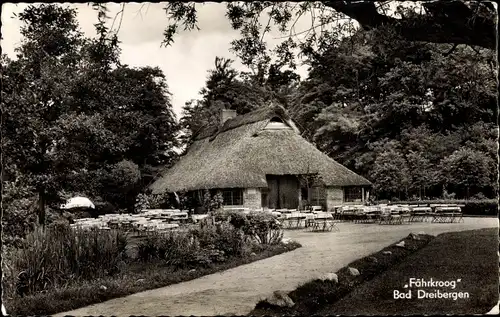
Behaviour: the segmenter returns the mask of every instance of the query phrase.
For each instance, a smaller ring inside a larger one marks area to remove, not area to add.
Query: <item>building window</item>
[[[273,117],[265,128],[267,130],[276,130],[291,129],[291,127],[280,119],[281,118],[275,117],[274,118]]]
[[[311,189],[311,205],[316,206],[326,206],[326,191],[324,187],[322,186],[313,186]]]
[[[347,187],[345,188],[344,189],[344,201],[347,202],[362,202],[362,191],[361,187]]]
[[[227,206],[228,205],[237,205],[239,206],[243,205],[243,190],[239,188],[235,188],[237,189],[224,189],[223,192],[223,205]]]

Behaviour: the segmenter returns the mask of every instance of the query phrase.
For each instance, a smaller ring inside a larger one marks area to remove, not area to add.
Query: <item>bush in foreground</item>
[[[277,220],[276,217],[269,213],[265,212],[252,212],[248,214],[244,214],[240,212],[232,211],[219,211],[215,213],[215,220],[217,221],[228,222],[237,229],[241,229],[247,237],[260,244],[276,244],[280,243],[283,237],[283,231],[281,225]]]
[[[88,231],[78,230],[72,230],[67,224],[57,223],[47,229],[39,228],[28,235],[21,248],[13,252],[10,256],[13,260],[9,272],[10,278],[15,280],[15,293],[20,296],[32,294],[52,288],[61,287],[70,281],[81,280],[88,280],[116,273],[120,268],[120,262],[125,258],[126,238],[125,234],[118,231],[103,232],[95,230]]]
[[[227,223],[223,223],[216,225],[207,225],[185,232],[171,232],[159,233],[157,232],[149,233],[144,241],[138,244],[138,259],[143,262],[147,262],[153,260],[159,260],[166,264],[179,268],[203,266],[208,266],[214,263],[226,261],[229,257],[243,257],[249,255],[252,251],[252,245],[245,237],[242,231]]]

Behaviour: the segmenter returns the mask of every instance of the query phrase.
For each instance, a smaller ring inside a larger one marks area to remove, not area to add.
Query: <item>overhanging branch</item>
[[[365,29],[371,29],[383,26],[391,26],[405,39],[411,41],[421,41],[437,43],[463,44],[491,49],[496,49],[496,33],[495,12],[483,3],[478,3],[486,14],[477,15],[477,10],[473,10],[461,1],[436,1],[423,3],[426,13],[422,15],[417,14],[400,19],[380,14],[377,10],[374,2],[356,1],[323,1],[324,5],[344,14],[355,20]]]

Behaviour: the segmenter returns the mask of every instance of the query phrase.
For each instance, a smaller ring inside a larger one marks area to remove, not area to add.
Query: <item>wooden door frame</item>
[[[299,197],[298,192],[300,193],[300,181],[297,175],[288,175],[266,174],[266,180],[268,183],[268,188],[270,188],[270,179],[273,183],[275,182],[276,189],[275,191],[275,195],[268,195],[269,202],[268,204],[269,208],[272,204],[270,200],[275,196],[277,201],[275,201],[275,209],[283,209],[287,208],[287,201],[288,201],[287,197],[281,197],[281,193],[287,194],[287,190],[283,191],[283,188],[280,187],[288,184],[288,178],[293,179],[297,186],[293,197],[296,202],[296,208],[300,207],[300,201]],[[285,181],[282,180],[285,179]]]

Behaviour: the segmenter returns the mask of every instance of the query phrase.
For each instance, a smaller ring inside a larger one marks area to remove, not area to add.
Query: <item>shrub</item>
[[[159,208],[163,205],[167,203],[168,203],[169,197],[167,194],[155,194],[139,193],[136,197],[134,207],[134,212],[139,214],[142,210],[147,209],[152,209]]]
[[[7,245],[12,243],[17,245],[18,239],[24,239],[28,233],[34,230],[38,221],[35,203],[37,198],[31,197],[29,198],[12,199],[14,200],[3,199],[3,215],[2,219],[3,231],[3,242]]]
[[[237,229],[241,229],[246,236],[255,241],[262,244],[275,244],[280,243],[283,236],[283,231],[281,225],[272,214],[263,212],[252,212],[248,214],[244,214],[236,211],[220,211],[215,213],[214,212],[216,222],[227,221]]]
[[[223,197],[222,192],[218,191],[213,195],[212,196],[209,190],[205,190],[203,197],[203,201],[202,205],[206,208],[206,210],[212,211],[217,210],[221,208],[223,203]]]
[[[164,262],[168,265],[172,265],[181,268],[201,265],[206,266],[216,262],[223,262],[229,257],[244,257],[248,255],[252,252],[252,244],[246,239],[241,229],[238,229],[225,221],[216,225],[208,224],[202,227],[198,227],[188,232],[175,232],[159,233],[155,232],[148,234],[145,240],[138,244],[138,259],[143,262],[150,261],[156,259]]]
[[[95,230],[87,231],[71,229],[67,223],[56,222],[46,229],[39,228],[27,236],[25,243],[25,248],[16,251],[12,256],[12,275],[15,280],[16,290],[19,295],[32,294],[65,284],[69,281],[76,280],[87,280],[116,273],[119,268],[119,264],[125,257],[125,251],[127,238],[124,234],[116,231],[106,232]]]
[[[228,256],[245,256],[248,248],[245,247],[247,243],[242,229],[236,228],[227,222],[223,222],[215,225],[208,225],[192,230],[193,235],[197,240],[202,249],[217,249],[223,251]]]
[[[487,200],[471,200],[467,201],[462,209],[463,213],[469,215],[485,215],[496,216],[498,213],[498,200],[491,199]]]
[[[110,214],[115,214],[117,210],[116,211],[116,207],[112,204],[108,202],[101,202],[95,204],[95,209],[91,210],[91,212],[92,216],[96,218],[101,215]]]
[[[280,224],[272,214],[268,213],[254,212],[256,213],[251,213],[247,216],[249,223],[249,233],[253,234],[257,238],[260,243],[265,244],[275,244],[280,243],[283,237],[283,231]]]
[[[488,198],[481,192],[480,192],[476,194],[472,197],[471,198],[471,199],[476,200],[487,200]]]
[[[199,248],[198,246],[189,233],[181,232],[167,232],[163,233],[157,232],[152,232],[147,235],[146,239],[138,244],[138,258],[140,261],[147,262],[153,260],[160,260],[165,262],[166,264],[181,267],[190,261]]]

